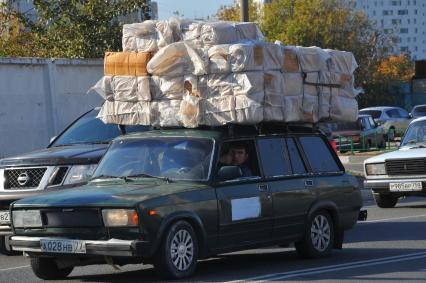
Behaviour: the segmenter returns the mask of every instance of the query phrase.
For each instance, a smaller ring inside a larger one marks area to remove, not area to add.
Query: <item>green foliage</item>
[[[216,15],[217,20],[228,21],[240,21],[240,1],[238,0],[234,0],[234,4],[228,6],[224,5],[220,7]],[[254,22],[259,22],[261,14],[261,7],[252,0],[249,0],[249,21]]]
[[[31,22],[30,18],[24,20],[25,26],[29,32],[22,32],[21,37],[23,36],[29,41],[32,48],[30,56],[47,57],[86,58],[96,58],[103,57],[105,51],[119,51],[121,48],[122,28],[121,17],[128,15],[141,9],[145,4],[145,0],[70,0],[66,1],[60,0],[34,0],[34,6],[38,16],[36,22]],[[19,56],[28,56],[28,53],[24,52]]]

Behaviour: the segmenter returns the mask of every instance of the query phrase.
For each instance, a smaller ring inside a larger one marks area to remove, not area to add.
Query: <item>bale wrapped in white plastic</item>
[[[354,98],[350,98],[339,96],[334,95],[331,99],[331,102],[330,117],[333,121],[346,122],[351,122],[356,121],[356,120],[358,116],[358,103],[356,99]]]
[[[219,126],[234,122],[236,120],[235,111],[235,96],[231,95],[227,95],[225,96],[217,96],[201,100],[200,102],[201,118],[201,124],[209,126]]]
[[[246,23],[230,22],[195,22],[190,24],[188,30],[184,34],[184,40],[190,41],[198,47],[211,46],[221,44],[233,43],[242,40],[263,40],[263,35],[255,23],[245,22]]]
[[[279,45],[270,43],[257,41],[253,42],[246,41],[241,43],[216,45],[208,49],[209,65],[209,73],[219,73],[240,72],[249,71],[272,70],[280,70],[283,62],[283,56],[282,49]]]
[[[153,75],[174,77],[172,76],[182,76],[186,74],[202,75],[207,73],[207,62],[203,61],[197,52],[188,44],[184,42],[176,42],[165,47],[158,51],[149,62],[147,65],[148,72]]]
[[[264,75],[264,94],[265,92],[264,101],[264,117],[265,121],[284,121],[284,112],[283,99],[285,87],[285,83],[283,74],[278,71],[267,71]],[[299,82],[302,84],[302,81]]]
[[[288,123],[293,122],[300,122],[304,121],[303,118],[302,111],[303,113],[303,97],[298,95],[296,96],[283,96],[283,109],[284,119],[283,121]]]
[[[318,95],[311,95],[307,93],[305,93],[302,98],[302,117],[301,121],[311,123],[315,123],[319,121],[319,99]]]
[[[310,47],[306,47],[296,46],[296,50],[301,68],[302,72],[316,72],[327,69],[327,60],[330,59],[330,55],[322,49],[314,46]]]
[[[107,124],[135,125],[151,125],[151,115],[150,102],[133,102],[111,101],[105,101],[102,107],[97,116],[100,119]]]
[[[177,76],[173,77],[169,76],[152,76],[151,79],[150,89],[151,95],[153,100],[169,100],[182,99],[184,92],[184,76]]]
[[[353,54],[354,53],[343,51],[333,50],[329,49],[325,49],[324,52],[328,53],[330,57],[328,62],[328,70],[332,71],[333,72],[341,73],[349,75],[353,75],[354,72],[358,66],[358,65]]]
[[[148,20],[141,23],[127,24],[123,25],[123,35],[122,39],[123,51],[151,52],[155,52],[159,49],[167,45],[182,39],[179,22],[174,19],[167,21],[158,21]]]
[[[303,74],[298,72],[296,73],[284,73],[282,74],[284,82],[284,88],[282,94],[285,96],[302,96],[303,94],[304,87],[303,82]]]
[[[115,101],[125,101],[129,102],[144,101],[151,101],[151,95],[149,90],[150,80],[149,76],[142,76],[138,77],[132,76],[113,76],[111,79],[111,87],[113,95]]]
[[[241,124],[245,124],[250,125],[257,124],[263,121],[264,117],[263,100],[264,102],[264,92],[259,92],[257,93],[253,93],[249,95],[235,95],[235,117],[236,119],[234,123]]]
[[[208,75],[207,88],[208,86],[208,97],[220,96],[231,95],[249,95],[253,93],[263,92],[263,87],[264,79],[263,72],[256,72],[245,72],[225,74],[214,74]]]
[[[182,100],[162,100],[156,101],[151,102],[151,123],[153,126],[168,127],[177,127],[182,126],[181,121],[180,123],[178,114],[180,109],[180,105]]]

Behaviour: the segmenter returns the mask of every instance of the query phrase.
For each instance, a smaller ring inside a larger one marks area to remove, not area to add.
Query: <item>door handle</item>
[[[259,191],[263,191],[261,192],[266,191],[268,190],[268,185],[266,184],[260,184],[262,185],[258,185],[258,186]]]
[[[305,182],[305,186],[308,187],[312,187],[313,185],[313,180],[306,180]]]

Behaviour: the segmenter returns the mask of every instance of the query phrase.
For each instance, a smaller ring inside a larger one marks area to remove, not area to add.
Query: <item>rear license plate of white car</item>
[[[86,253],[86,246],[85,241],[77,240],[55,239],[41,239],[40,242],[41,250],[42,252],[57,253]]]
[[[417,191],[421,191],[422,189],[422,182],[405,182],[403,183],[390,183],[390,191],[393,192],[402,192]]]
[[[9,211],[0,211],[0,224],[9,224],[10,222],[10,215]]]

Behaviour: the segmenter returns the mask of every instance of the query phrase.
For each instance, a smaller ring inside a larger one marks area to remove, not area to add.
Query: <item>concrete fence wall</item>
[[[87,60],[53,59],[23,58],[0,58],[0,158],[22,153],[47,146],[51,137],[57,135],[71,122],[80,115],[96,106],[101,106],[102,98],[93,91],[87,94],[88,89],[96,83],[103,74],[103,64],[101,59]]]

